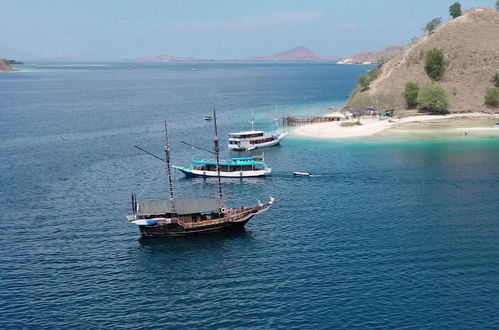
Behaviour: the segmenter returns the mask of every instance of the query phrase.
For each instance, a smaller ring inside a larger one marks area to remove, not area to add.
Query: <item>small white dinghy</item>
[[[293,172],[293,175],[296,176],[311,176],[311,173],[307,172]]]

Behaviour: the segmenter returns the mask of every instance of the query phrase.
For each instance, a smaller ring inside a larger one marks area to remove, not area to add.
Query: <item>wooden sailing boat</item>
[[[132,194],[132,215],[127,216],[127,220],[131,223],[139,226],[142,235],[148,237],[158,237],[181,236],[238,229],[242,228],[253,216],[269,209],[276,201],[272,196],[268,202],[234,209],[223,207],[222,189],[220,175],[220,165],[218,133],[215,109],[213,115],[215,129],[214,146],[214,151],[206,150],[215,154],[216,158],[218,177],[218,198],[209,198],[183,199],[175,198],[174,194],[170,161],[170,149],[167,126],[165,120],[165,133],[166,141],[164,149],[165,153],[164,159],[136,146],[139,149],[156,158],[165,161],[168,175],[169,195],[169,200],[138,201],[135,194]]]

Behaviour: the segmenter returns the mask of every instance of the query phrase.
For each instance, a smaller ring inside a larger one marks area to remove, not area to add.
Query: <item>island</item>
[[[302,126],[294,129],[294,134],[318,138],[352,138],[383,134],[419,131],[434,134],[438,128],[443,134],[499,136],[499,125],[495,125],[499,118],[499,43],[497,38],[499,29],[499,11],[481,8],[474,8],[440,26],[432,26],[425,35],[413,40],[399,54],[380,62],[378,66],[359,78],[359,83],[345,106],[329,116],[337,116],[343,120]]]

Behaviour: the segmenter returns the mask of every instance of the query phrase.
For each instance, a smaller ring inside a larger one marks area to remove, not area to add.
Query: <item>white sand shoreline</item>
[[[342,123],[353,122],[357,120],[343,120],[339,122],[331,122],[312,124],[296,127],[291,130],[291,134],[296,136],[325,139],[342,139],[366,137],[375,135],[400,124],[408,123],[429,122],[440,122],[452,123],[452,119],[499,119],[499,114],[477,113],[466,113],[443,115],[422,115],[397,118],[381,118],[375,117],[371,118],[367,116],[361,119],[362,125],[346,126],[348,127],[341,126]],[[494,129],[499,131],[499,129],[492,127],[471,127],[470,130],[477,129]]]

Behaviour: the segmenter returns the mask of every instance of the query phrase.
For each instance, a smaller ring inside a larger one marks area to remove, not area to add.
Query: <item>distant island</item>
[[[167,55],[157,55],[155,56],[143,56],[131,59],[127,59],[124,61],[151,62],[172,62],[191,61],[209,61],[208,59],[191,57],[182,57]]]
[[[254,55],[249,57],[243,58],[237,58],[233,60],[237,61],[332,61],[336,62],[342,59],[340,57],[332,56],[325,56],[317,53],[305,47],[301,46],[300,47],[296,47],[286,51],[280,52],[270,55]]]
[[[378,52],[361,52],[344,59],[341,59],[337,64],[374,64],[378,63],[381,58],[386,57],[392,57],[402,52],[404,48],[403,46],[389,46]]]
[[[356,54],[347,58],[336,56],[329,56],[323,55],[303,46],[299,46],[288,50],[268,55],[255,55],[247,57],[224,60],[227,61],[272,61],[276,62],[283,61],[294,61],[298,62],[302,61],[307,62],[332,62],[340,64],[372,64],[377,62],[382,56],[392,56],[401,52],[404,47],[398,46],[390,46],[378,52],[365,52]],[[126,60],[126,61],[149,62],[170,62],[193,61],[215,61],[210,59],[191,57],[181,57],[169,55],[157,55],[155,56],[144,56]]]
[[[498,37],[499,25],[499,11],[481,8],[476,8],[457,15],[441,26],[441,18],[432,19],[425,27],[426,34],[418,38],[414,38],[398,55],[381,57],[377,66],[359,77],[359,82],[345,106],[327,115],[339,120],[302,126],[293,130],[293,134],[308,137],[337,139],[367,137],[378,134],[392,137],[398,135],[426,136],[437,133],[438,137],[499,137],[499,41]],[[362,55],[357,59],[365,60]]]

